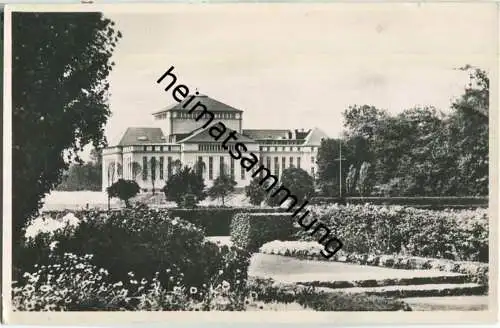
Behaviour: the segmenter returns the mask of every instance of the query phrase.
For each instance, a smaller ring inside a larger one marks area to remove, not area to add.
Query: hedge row
[[[359,205],[333,205],[331,206],[316,206],[309,208],[312,217],[328,226],[343,243],[343,250],[349,253],[368,254],[394,254],[468,261],[488,262],[488,213],[486,209],[466,210],[449,210],[437,211],[417,209],[411,207],[391,206]],[[301,240],[315,241],[308,233],[298,230],[297,235]]]
[[[232,219],[237,213],[275,213],[284,212],[284,209],[280,208],[266,208],[254,207],[244,208],[206,207],[203,208],[198,208],[192,209],[172,208],[167,210],[170,217],[178,217],[189,222],[190,222],[203,229],[206,236],[226,236],[230,235],[230,227]]]
[[[450,207],[458,208],[465,207],[488,207],[488,197],[347,197],[343,198],[335,197],[313,197],[310,202],[312,204],[326,204],[337,203],[360,204],[389,205],[398,205],[435,208],[434,209]]]
[[[228,236],[230,233],[230,224],[233,217],[238,213],[246,212],[251,213],[279,213],[286,210],[278,207],[272,208],[250,207],[232,208],[234,207],[201,207],[193,209],[173,208],[159,208],[154,210],[172,218],[178,217],[195,225],[203,230],[206,236]],[[63,217],[68,213],[75,212],[77,217],[85,217],[92,213],[98,212],[103,214],[120,213],[123,209],[113,209],[109,211],[105,210],[87,210],[83,209],[78,211],[67,210],[59,211],[45,211],[44,214],[57,220]]]
[[[398,269],[419,270],[431,269],[449,272],[455,272],[464,274],[468,276],[470,282],[474,282],[483,285],[488,285],[488,280],[489,264],[480,262],[456,261],[450,260],[418,257],[399,255],[386,255],[366,254],[348,253],[341,250],[329,259],[327,259],[319,253],[324,247],[318,243],[311,241],[271,241],[261,246],[259,252],[266,254],[274,255],[289,256],[303,259],[325,261],[334,261],[367,265],[386,267]]]
[[[267,242],[275,240],[290,240],[297,231],[293,224],[292,213],[250,213],[249,212],[236,214],[230,224],[230,234],[233,245],[252,252],[257,251],[260,246]]]

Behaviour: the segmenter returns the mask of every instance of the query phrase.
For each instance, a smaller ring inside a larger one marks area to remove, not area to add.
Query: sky
[[[111,145],[119,139],[127,127],[153,125],[151,113],[174,103],[171,92],[166,92],[155,82],[170,66],[174,66],[177,82],[244,111],[242,128],[319,128],[334,138],[342,132],[342,111],[352,105],[370,104],[396,113],[415,106],[434,106],[447,112],[452,100],[462,93],[467,82],[467,74],[455,68],[469,64],[491,71],[495,58],[498,26],[495,8],[489,5],[461,3],[425,4],[359,4],[273,4],[196,5],[176,7],[165,12],[153,11],[104,12],[106,17],[111,18],[123,35],[111,59],[117,64],[109,77],[111,86],[110,108],[113,114],[106,126],[106,134]]]

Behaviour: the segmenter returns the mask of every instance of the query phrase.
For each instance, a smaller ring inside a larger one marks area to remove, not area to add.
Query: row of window
[[[198,147],[198,151],[207,152],[225,152],[229,150],[231,150],[235,151],[235,145],[229,145],[225,146],[227,147],[226,149],[220,144],[199,144]]]
[[[260,146],[260,150],[263,151],[270,151],[279,152],[279,151],[283,152],[288,151],[290,152],[295,151],[301,151],[299,150],[303,147],[290,147],[272,146]],[[311,150],[314,152],[316,148],[317,147],[311,147]]]
[[[153,156],[149,160],[147,156],[144,156],[141,170],[142,172],[142,178],[145,182],[150,174],[152,180],[157,180],[157,172],[156,168],[158,167],[159,179],[164,181],[164,157],[157,158]],[[274,172],[271,163],[271,157],[266,157],[266,168],[270,170],[273,175],[280,177],[280,162],[279,157],[274,157]],[[210,156],[208,159],[208,180],[214,180],[214,157]],[[206,170],[205,166],[206,164],[200,155],[197,162],[201,164],[195,166],[195,170],[201,170],[201,174],[205,179]],[[224,156],[219,156],[219,174],[227,171],[227,164]],[[229,173],[232,179],[235,179],[235,162],[234,158],[230,157],[229,166]],[[171,177],[173,170],[173,162],[172,157],[167,157],[167,178]],[[287,157],[281,157],[281,173],[287,166]],[[240,179],[245,180],[246,169],[239,165],[240,169]],[[295,158],[289,156],[288,167],[295,167]],[[296,157],[296,167],[301,169],[301,157]],[[132,167],[132,163],[128,163],[129,168],[128,172],[134,175],[133,171],[136,169]],[[311,175],[315,175],[314,165],[311,167]],[[314,157],[311,157],[312,164],[314,162]],[[263,159],[261,156],[261,163]]]
[[[195,111],[191,113],[187,112],[182,112],[174,113],[174,117],[182,119],[198,119],[199,116],[204,114],[204,111]],[[215,119],[236,119],[238,118],[236,113],[213,113]],[[205,114],[203,117],[208,118],[212,116],[210,115]]]
[[[161,146],[156,146],[152,145],[154,146],[143,146],[143,151],[153,151],[151,152],[157,151],[161,152],[166,151],[171,152],[172,150],[172,146],[165,146],[159,145]]]
[[[210,152],[214,152],[227,151],[221,144],[198,144],[198,150],[201,151]],[[274,152],[283,151],[299,151],[299,147],[273,147],[261,146],[259,151],[276,151]],[[148,146],[143,146],[143,151],[153,151],[151,152],[157,151],[161,152],[165,151],[172,152],[172,146],[166,146],[160,145],[156,146],[152,145]],[[228,149],[234,150],[234,145],[227,145]],[[314,152],[316,147],[311,147]]]

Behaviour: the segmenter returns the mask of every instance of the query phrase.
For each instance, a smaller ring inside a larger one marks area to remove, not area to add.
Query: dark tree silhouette
[[[110,114],[107,102],[109,84],[106,80],[114,64],[110,60],[116,44],[121,36],[120,32],[115,31],[113,22],[104,18],[101,13],[34,13],[22,12],[12,14],[12,116],[13,142],[12,146],[13,166],[12,186],[13,236],[14,243],[21,242],[26,222],[37,213],[42,204],[41,199],[60,183],[63,173],[72,161],[82,162],[77,154],[90,142],[96,147],[106,146],[103,128]]]

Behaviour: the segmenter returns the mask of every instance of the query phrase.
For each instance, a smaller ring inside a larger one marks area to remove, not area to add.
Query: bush
[[[124,281],[129,278],[128,272],[133,271],[140,278],[151,279],[158,271],[160,282],[168,282],[172,272],[182,274],[187,285],[197,287],[209,280],[213,273],[228,268],[222,278],[232,283],[233,280],[244,280],[248,265],[247,261],[249,255],[238,249],[220,248],[204,241],[203,231],[187,221],[169,218],[165,212],[152,210],[142,205],[108,214],[89,211],[76,228],[62,229],[53,234],[41,234],[28,241],[22,254],[16,255],[28,261],[20,269],[29,272],[30,265],[34,263],[49,264],[48,251],[52,242],[57,241],[57,246],[54,252],[60,255],[65,252],[73,253],[77,255],[94,254],[94,265],[108,269],[112,281]],[[234,273],[235,267],[239,270],[238,274]]]
[[[129,199],[136,196],[140,192],[140,188],[136,181],[132,180],[126,180],[120,179],[114,183],[109,187],[107,188],[107,192],[110,198],[116,197],[124,201],[127,207],[131,206],[129,205]]]
[[[293,239],[293,236],[297,229],[294,225],[291,217],[292,213],[240,213],[236,214],[231,222],[231,232],[230,234],[233,245],[246,249],[252,252],[256,251],[260,246],[269,241],[278,240],[288,240]]]
[[[263,212],[268,213],[283,212],[285,209],[277,208],[240,208],[218,207],[198,207],[200,208],[191,209],[175,208],[167,210],[170,217],[179,217],[179,218],[190,222],[203,229],[206,236],[226,236],[230,235],[230,226],[233,216],[238,213],[245,212]]]
[[[334,205],[327,207],[316,206],[309,209],[313,217],[318,219],[333,230],[344,245],[343,250],[348,253],[369,254],[395,254],[456,260],[488,262],[488,218],[487,211],[483,209],[471,210],[455,210],[433,211],[398,206],[350,205],[342,206]],[[299,229],[297,233],[301,240],[313,240],[311,236]]]
[[[194,196],[194,200],[191,200],[187,203],[190,207],[193,201],[197,204],[200,201],[204,200],[206,196],[204,189],[206,188],[202,176],[189,167],[186,166],[174,173],[166,182],[165,186],[160,190],[164,193],[167,200],[176,202],[178,206],[184,206],[184,196],[189,194]]]

